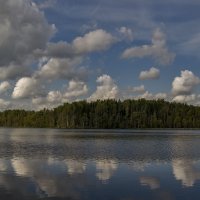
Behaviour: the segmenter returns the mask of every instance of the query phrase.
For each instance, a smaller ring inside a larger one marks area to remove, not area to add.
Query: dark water
[[[200,131],[180,131],[176,130],[172,131],[168,130],[162,131],[141,131],[105,130],[101,131],[95,130],[85,131],[46,129],[0,129],[0,199],[55,199],[78,200],[142,200],[147,199],[160,200],[192,200],[200,200]]]

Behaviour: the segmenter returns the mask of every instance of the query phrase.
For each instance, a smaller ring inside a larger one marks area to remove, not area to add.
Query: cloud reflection
[[[130,197],[134,196],[134,192],[138,189],[142,191],[150,191],[157,194],[165,190],[166,182],[171,181],[168,189],[174,192],[173,188],[183,186],[191,188],[200,179],[199,144],[200,139],[184,137],[179,137],[172,140],[171,137],[149,136],[136,136],[130,139],[106,139],[70,138],[64,137],[67,133],[49,131],[45,132],[40,130],[27,134],[28,130],[14,129],[15,131],[7,133],[6,131],[0,134],[0,196],[2,187],[8,193],[15,194],[16,191],[24,196],[31,195],[38,197],[44,197],[72,199],[82,199],[83,195],[105,195],[106,191],[101,191],[106,187],[109,191],[113,192],[113,188],[120,188],[123,184],[122,188]],[[112,194],[122,199],[125,197],[123,192],[115,190]],[[173,171],[175,179],[170,180]],[[163,174],[156,170],[164,170]],[[164,199],[165,192],[162,197],[156,199]],[[135,183],[135,190],[131,187]],[[160,180],[164,183],[162,186]],[[94,200],[96,196],[92,196]]]
[[[67,166],[68,172],[68,174],[72,175],[75,174],[80,174],[85,172],[86,168],[86,163],[76,160],[70,159],[66,160],[65,161]]]
[[[158,189],[160,186],[160,182],[158,178],[151,176],[142,176],[141,178],[140,176],[140,181],[141,185],[148,186],[153,190],[154,189]]]
[[[93,179],[93,181],[99,180],[103,182],[108,181],[112,177],[114,173],[117,169],[118,165],[115,160],[102,160],[92,161],[88,163],[84,160],[76,160],[72,159],[58,160],[52,158],[44,159],[29,159],[21,157],[16,157],[9,160],[1,159],[0,166],[0,171],[5,173],[2,176],[0,173],[0,184],[1,188],[4,188],[10,192],[15,191],[16,187],[20,194],[30,195],[29,191],[27,187],[31,187],[33,192],[31,194],[40,197],[64,197],[72,199],[81,199],[81,195],[79,189],[83,188],[87,188],[89,181],[86,171],[89,163],[96,169],[94,176],[96,175],[97,179]],[[24,185],[27,185],[25,188]]]
[[[87,180],[84,175],[80,176],[81,175],[70,176],[72,171],[78,173],[81,171],[77,167],[79,162],[77,160],[75,163],[71,162],[70,165],[70,173],[68,173],[69,169],[68,166],[69,162],[56,160],[51,158],[45,160],[35,159],[27,159],[18,157],[13,160],[1,162],[5,164],[1,168],[5,171],[5,175],[0,175],[0,182],[1,188],[6,188],[10,192],[15,191],[16,187],[19,193],[24,194],[25,192],[25,196],[29,196],[31,194],[38,197],[65,197],[71,199],[81,199],[79,194],[76,189],[76,187],[79,188],[87,187]],[[30,193],[29,189],[26,188],[28,187],[32,188]],[[12,171],[7,171],[8,169],[12,169]],[[25,184],[27,187],[24,187]]]
[[[196,164],[197,163],[189,159],[174,159],[172,162],[173,171],[174,177],[175,175],[176,180],[180,180],[184,186],[188,187],[192,187],[198,179],[199,181],[200,179],[200,168],[198,169]]]
[[[111,160],[100,160],[96,162],[96,170],[97,168],[96,176],[99,180],[104,181],[108,181],[116,170],[118,166],[116,162],[117,161]]]

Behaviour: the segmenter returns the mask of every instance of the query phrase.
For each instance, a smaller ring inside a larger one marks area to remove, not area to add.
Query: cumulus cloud
[[[195,94],[193,92],[196,86],[200,84],[200,80],[199,77],[195,76],[192,71],[187,70],[183,70],[185,71],[181,71],[181,75],[179,77],[175,77],[173,82],[172,83],[172,93],[174,97],[173,97],[172,101],[178,102],[180,103],[197,104],[198,104],[198,96]]]
[[[66,92],[65,92],[63,96],[64,96],[64,98],[70,99],[70,98],[82,96],[87,94],[88,92],[88,88],[85,82],[73,80],[71,80],[70,82],[69,80],[69,85]]]
[[[168,65],[173,62],[174,58],[175,58],[175,54],[170,52],[167,47],[166,44],[166,39],[164,34],[160,29],[156,29],[154,32],[152,39],[152,44],[150,45],[144,45],[142,46],[129,48],[125,50],[122,54],[122,58],[126,59],[129,58],[139,58],[150,57],[154,58],[157,63],[164,65]]]
[[[97,29],[99,30],[92,31],[86,34],[82,37],[78,37],[73,41],[72,46],[74,47],[75,51],[76,52],[81,54],[88,53],[95,51],[99,51],[108,49],[116,40],[116,38],[112,36],[112,35],[101,29]]]
[[[187,70],[183,70],[185,71],[181,71],[181,73],[180,77],[175,77],[174,81],[172,83],[172,92],[175,96],[184,95],[190,95],[194,88],[199,84],[200,84],[200,80],[199,77],[195,76],[192,71]]]
[[[24,77],[20,79],[19,79],[16,84],[14,90],[12,94],[12,98],[17,99],[29,98],[37,95],[41,95],[42,91],[42,86],[40,85],[41,83],[36,79],[29,77]]]
[[[62,97],[63,97],[61,92],[59,91],[49,91],[47,95],[48,96],[37,96],[32,98],[32,100],[33,108],[37,110],[42,110],[40,109],[46,108],[51,109],[56,107],[62,104]]]
[[[128,90],[120,91],[120,99],[131,99],[135,97],[134,95],[138,94],[142,94],[146,92],[145,86],[143,85],[139,85],[141,86],[130,87],[130,86],[126,89]]]
[[[199,106],[200,104],[200,95],[195,94],[191,94],[189,95],[178,95],[174,97],[173,97],[172,101],[174,101],[180,103],[187,103],[187,104]]]
[[[47,99],[44,97],[34,97],[33,96],[32,103],[34,106],[36,110],[41,109],[47,107],[49,107],[47,103]]]
[[[147,91],[146,92],[140,95],[136,96],[136,99],[142,99],[142,98],[151,100],[152,98],[153,100],[153,94]]]
[[[197,97],[195,94],[190,94],[192,95],[178,95],[173,98],[173,101],[181,103],[190,103],[188,104],[194,103],[195,104]]]
[[[118,30],[119,34],[120,34],[121,38],[129,41],[133,41],[134,37],[132,29],[131,29],[127,27],[123,26],[124,27],[120,27]]]
[[[49,102],[54,103],[60,103],[62,99],[62,95],[60,91],[50,91],[47,96],[48,103]]]
[[[106,49],[110,47],[116,40],[112,35],[101,29],[97,29],[99,30],[92,31],[84,35],[85,36],[75,38],[72,43],[68,43],[64,41],[61,41],[57,43],[48,43],[45,51],[37,51],[38,58],[40,56],[39,68],[34,74],[34,76],[41,79],[50,80],[66,79],[69,80],[85,80],[89,73],[88,67],[81,66],[85,58],[85,54],[97,51],[101,51]]]
[[[52,25],[49,25],[43,14],[37,7],[34,3],[28,0],[8,0],[6,1],[1,1],[0,14],[0,58],[0,66],[6,66],[12,63],[19,64],[24,63],[27,59],[31,57],[36,49],[44,49],[47,42],[54,33],[56,28]]]
[[[155,93],[154,94],[150,92],[145,89],[144,85],[139,85],[141,86],[129,87],[128,88],[128,89],[124,91],[120,90],[116,85],[117,88],[116,89],[117,93],[116,94],[113,98],[114,99],[120,98],[121,100],[130,99],[137,99],[135,100],[141,99],[154,100],[163,99],[167,101],[169,101],[171,100],[171,96],[166,93],[163,92]],[[97,93],[99,85],[98,87],[97,85],[97,89],[92,96],[87,99],[90,100],[93,96],[94,100],[98,99],[95,95]],[[101,91],[102,93],[103,95],[105,91]],[[107,92],[105,95],[108,94]],[[111,90],[112,89],[108,90],[111,91]],[[102,98],[98,98],[100,99]],[[102,99],[104,99],[103,97]],[[100,87],[101,89],[101,86]]]
[[[82,36],[78,37],[75,38],[72,42],[73,43],[69,43],[65,41],[61,41],[56,43],[51,42],[47,44],[47,47],[45,51],[37,51],[37,54],[41,56],[45,56],[55,58],[72,58],[78,56],[82,56],[89,53],[98,51],[102,51],[108,49],[113,43],[117,41],[117,39],[109,33],[102,29],[98,29],[89,32]]]
[[[85,82],[80,81],[76,80],[70,80],[67,88],[64,92],[58,91],[49,91],[47,95],[45,96],[40,96],[40,95],[33,97],[32,102],[34,106],[36,109],[49,108],[53,108],[63,103],[64,102],[69,102],[78,100],[80,97],[86,95],[88,92],[88,88]]]
[[[158,79],[160,75],[160,70],[156,68],[153,67],[148,70],[144,71],[142,71],[140,72],[139,79],[142,80],[154,79]]]
[[[119,91],[118,87],[115,83],[113,79],[108,75],[105,74],[97,78],[97,81],[96,81],[99,85],[96,90],[88,99],[90,101],[94,101],[98,99],[102,99],[100,100],[107,99],[114,99],[118,97]]]
[[[165,93],[161,93],[153,94],[148,91],[144,92],[143,94],[133,97],[136,99],[142,99],[143,98],[148,100],[152,100],[165,99],[165,101],[168,97],[169,96]]]
[[[39,96],[33,97],[32,102],[36,109],[48,108],[50,109],[55,107],[61,104],[62,102],[63,95],[62,94],[60,91],[49,91],[47,95],[48,96]]]
[[[132,92],[137,93],[144,93],[145,91],[145,89],[144,85],[139,85],[141,86],[137,86],[129,89],[130,93],[132,90]]]
[[[30,75],[31,71],[31,70],[27,68],[27,64],[26,66],[24,62],[24,65],[19,65],[11,63],[11,64],[7,65],[9,66],[0,67],[0,80],[13,80],[17,78],[22,76],[26,76]]]
[[[41,2],[38,4],[37,4],[40,9],[45,9],[53,7],[56,3],[56,0],[47,0],[42,2]]]
[[[72,59],[68,58],[59,59],[57,58],[53,58],[49,59],[47,63],[42,66],[36,73],[35,71],[35,76],[41,79],[53,80],[60,79],[84,79],[87,77],[87,73],[88,73],[87,69],[83,67],[78,67],[81,62],[82,62],[82,58],[78,57]]]
[[[47,47],[45,52],[41,52],[39,51],[38,53],[48,57],[55,58],[71,58],[77,55],[74,48],[71,44],[64,41],[60,41],[56,43],[51,43],[51,42],[47,44]]]
[[[158,93],[156,94],[155,95],[155,99],[167,99],[168,97],[169,96],[165,93]]]
[[[58,105],[66,101],[78,100],[80,96],[88,95],[88,88],[86,81],[89,76],[89,69],[84,64],[89,53],[107,50],[113,44],[121,39],[132,41],[134,40],[133,30],[128,27],[123,26],[118,29],[118,39],[104,29],[97,29],[96,23],[91,31],[76,38],[69,42],[65,41],[54,42],[50,39],[56,31],[55,25],[49,24],[44,14],[40,9],[44,9],[52,6],[56,0],[32,1],[34,0],[7,0],[1,2],[0,13],[0,80],[5,82],[0,83],[0,93],[2,94],[11,88],[9,81],[16,81],[14,89],[11,95],[13,102],[23,101],[27,106],[32,99],[33,105],[47,106],[49,107]],[[168,50],[165,34],[160,29],[156,29],[153,34],[152,43],[147,45],[126,49],[121,57],[126,58],[135,58],[152,57],[160,64],[170,64],[174,59],[175,55]],[[194,87],[200,83],[199,78],[195,76],[192,72],[186,70],[181,72],[181,76],[175,78],[172,84],[173,100],[180,102],[194,102],[198,95],[193,94]],[[88,99],[89,101],[99,99],[111,99],[119,97],[119,89],[114,80],[109,75],[103,75],[97,78],[97,86],[96,90]],[[152,94],[146,90],[142,84],[141,86],[133,87],[130,92],[140,94],[135,98],[146,98],[150,99],[159,98],[167,98],[167,94],[164,93]],[[160,71],[156,68],[152,68],[141,72],[139,78],[142,80],[159,78]],[[53,84],[60,85],[60,80],[70,81],[66,89],[54,89]],[[11,104],[5,100],[1,100],[0,104],[5,107]]]
[[[11,88],[11,84],[7,81],[3,81],[5,82],[1,82],[0,85],[0,94],[2,94],[9,90]]]
[[[0,110],[4,110],[9,109],[11,105],[10,101],[4,100],[5,99],[0,99]]]

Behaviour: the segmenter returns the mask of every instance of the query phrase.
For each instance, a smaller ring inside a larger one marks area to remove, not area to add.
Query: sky
[[[200,73],[199,69],[200,57],[200,10],[200,0],[170,0],[166,1],[156,0],[5,0],[0,0],[0,110],[11,109],[22,109],[37,110],[45,108],[53,108],[66,102],[71,102],[85,99],[89,102],[99,99],[138,99],[142,98],[151,99],[162,99],[195,105],[200,105]]]

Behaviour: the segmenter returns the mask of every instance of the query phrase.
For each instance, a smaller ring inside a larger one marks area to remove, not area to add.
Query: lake
[[[40,129],[0,129],[0,199],[26,199],[30,200],[35,199],[98,200],[144,200],[148,199],[159,200],[200,200],[200,131],[196,130],[87,130]]]

